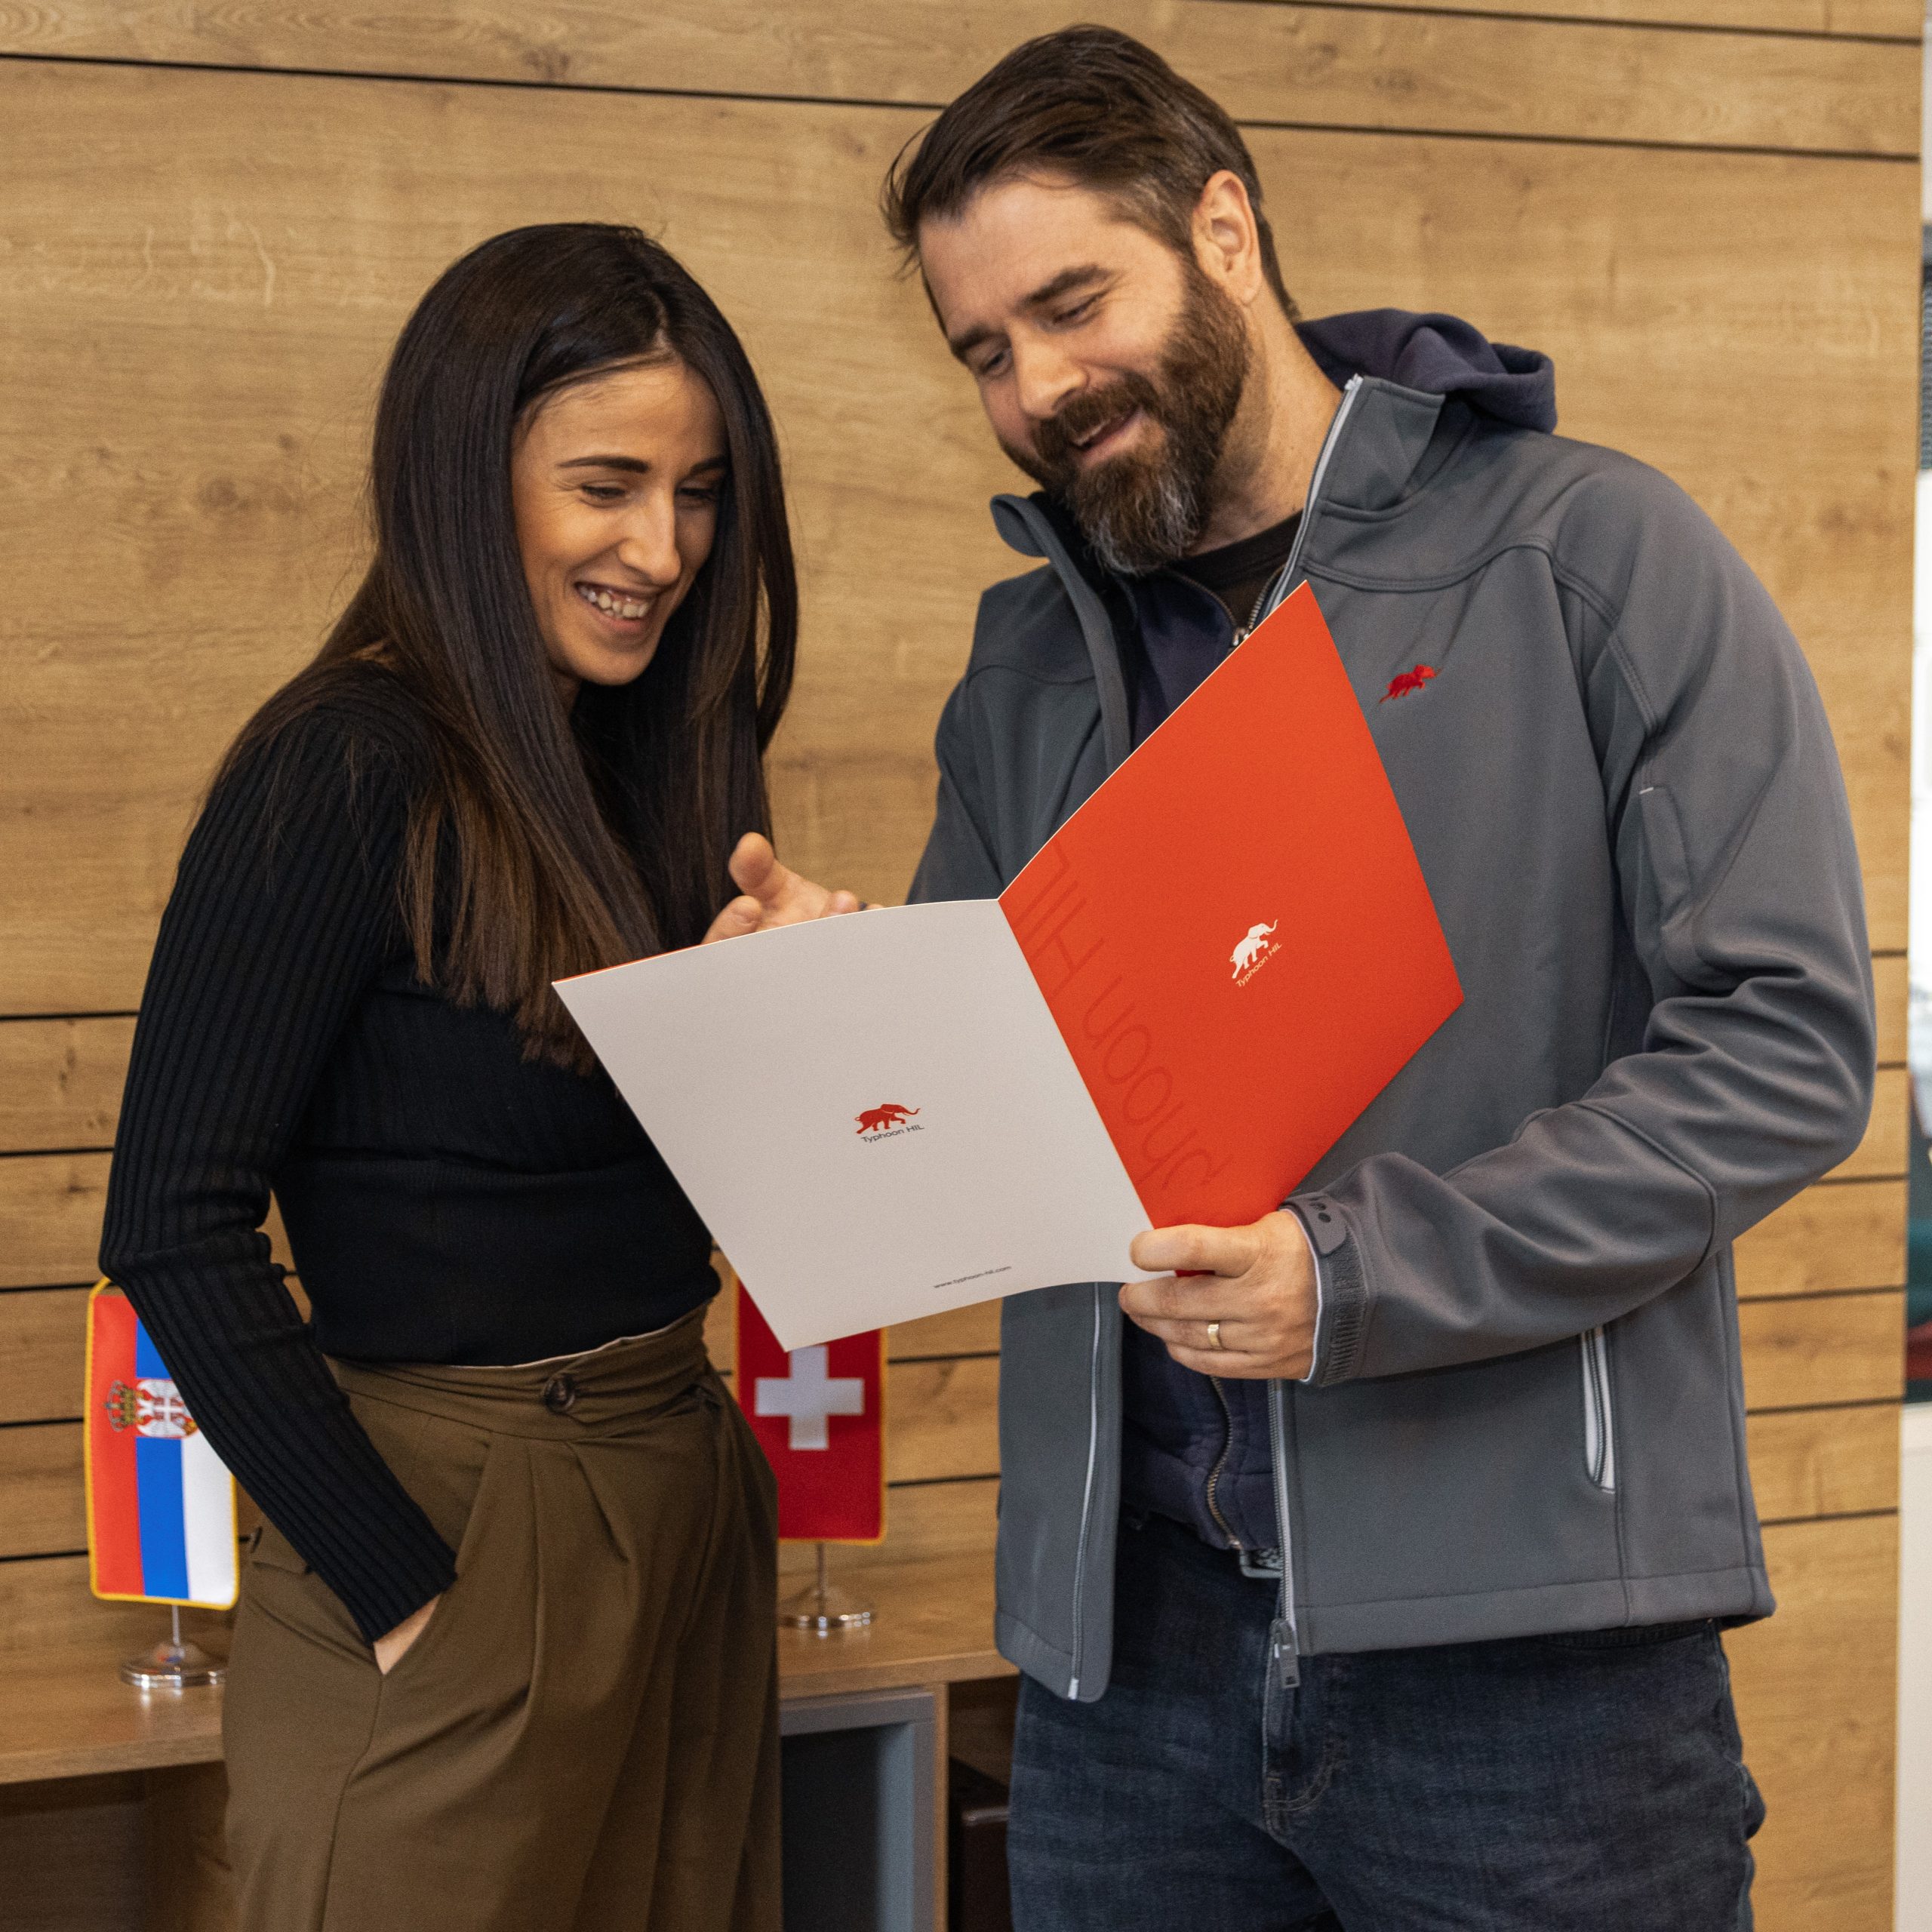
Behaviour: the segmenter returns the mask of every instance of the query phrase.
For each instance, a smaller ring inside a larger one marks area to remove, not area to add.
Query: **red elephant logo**
[[[1425,664],[1418,663],[1411,671],[1401,673],[1392,678],[1385,694],[1380,702],[1383,703],[1422,690],[1426,682],[1435,678],[1438,674],[1435,669]]]
[[[858,1133],[860,1136],[882,1131],[899,1125],[918,1112],[919,1109],[906,1108],[901,1104],[888,1103],[867,1109],[856,1117]]]

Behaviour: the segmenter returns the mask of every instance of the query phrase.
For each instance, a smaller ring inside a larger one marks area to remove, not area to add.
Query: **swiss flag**
[[[786,1354],[741,1283],[737,1285],[734,1388],[739,1401],[777,1477],[780,1537],[791,1541],[878,1543],[884,1534],[884,1331],[873,1330]]]

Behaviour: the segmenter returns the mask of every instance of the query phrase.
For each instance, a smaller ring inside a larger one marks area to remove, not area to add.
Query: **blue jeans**
[[[1297,1688],[1270,1687],[1266,1658],[1275,1591],[1179,1526],[1156,1517],[1121,1527],[1112,1683],[1097,1703],[1072,1705],[1022,1681],[1008,1844],[1018,1932],[1749,1932],[1752,1836],[1764,1808],[1743,1760],[1721,1641],[1710,1623],[1304,1658]]]

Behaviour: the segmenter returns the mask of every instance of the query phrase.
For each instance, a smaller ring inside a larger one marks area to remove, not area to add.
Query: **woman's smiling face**
[[[583,681],[616,686],[635,680],[651,661],[667,623],[711,552],[728,472],[723,418],[710,387],[679,360],[625,365],[576,382],[539,401],[519,429],[512,456],[512,499],[521,558],[548,662],[568,703]]]

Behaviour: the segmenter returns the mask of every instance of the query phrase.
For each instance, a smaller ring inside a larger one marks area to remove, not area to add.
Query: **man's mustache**
[[[1041,463],[1063,475],[1071,473],[1077,464],[1076,446],[1096,432],[1121,420],[1138,408],[1158,421],[1161,416],[1159,392],[1151,380],[1131,372],[1100,388],[1081,390],[1069,398],[1052,417],[1040,424],[1034,432],[1035,451]]]

